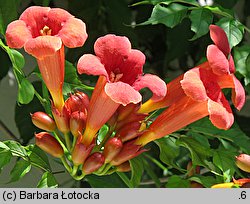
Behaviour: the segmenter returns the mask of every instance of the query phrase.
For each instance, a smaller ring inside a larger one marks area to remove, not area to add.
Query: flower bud
[[[139,110],[141,104],[135,104],[131,103],[125,106],[120,106],[117,111],[118,115],[117,120],[120,121],[127,119],[127,118],[130,114],[135,113]]]
[[[65,103],[70,110],[71,114],[72,113],[76,111],[86,112],[87,109],[89,105],[89,99],[87,95],[84,93],[79,91],[75,93],[68,98]]]
[[[141,127],[141,123],[137,121],[136,122],[128,123],[124,125],[124,126],[117,130],[116,134],[122,141],[123,142],[133,139],[139,136],[143,133],[143,131],[139,131],[140,127]]]
[[[127,161],[123,163],[117,166],[116,165],[116,170],[119,172],[127,172],[131,171],[131,167],[129,161]]]
[[[197,182],[193,181],[191,181],[190,186],[190,188],[203,188],[205,187],[201,184]]]
[[[124,120],[120,121],[117,122],[116,127],[117,130],[126,125],[129,123],[136,122],[143,122],[141,121],[145,120],[146,116],[148,116],[148,114],[140,114],[132,113],[134,114],[130,114],[129,117]]]
[[[210,187],[213,188],[232,188],[235,184],[232,182],[228,182],[230,183],[224,183],[216,184]]]
[[[82,143],[81,142],[81,137],[78,137],[77,143],[76,143],[74,148],[72,152],[72,160],[74,164],[75,165],[77,166],[84,163],[84,162],[91,152],[93,148],[95,145],[96,144],[92,144],[87,147]]]
[[[250,179],[248,178],[244,178],[236,180],[233,178],[233,182],[238,185],[241,186],[247,183],[250,183]]]
[[[71,134],[72,132],[73,136],[78,137],[80,131],[81,134],[83,130],[83,129],[85,126],[85,124],[87,116],[85,113],[78,111],[76,111],[72,113],[70,117],[70,123],[69,123]]]
[[[130,141],[125,143],[124,142],[122,150],[120,151],[110,163],[115,166],[117,166],[133,158],[146,151],[148,150],[144,149],[141,149],[141,146],[139,145],[134,144],[134,141]]]
[[[104,163],[105,159],[103,155],[101,153],[97,152],[94,153],[88,157],[83,166],[82,171],[86,174],[90,174],[94,172],[100,168]]]
[[[55,130],[56,129],[56,125],[53,119],[47,114],[43,112],[36,112],[33,114],[31,114],[31,118],[34,125],[39,128],[43,130],[49,131],[51,132]]]
[[[44,151],[53,156],[54,157],[58,158],[62,157],[64,153],[63,149],[58,141],[50,134],[46,132],[40,132],[42,133],[35,134],[36,144],[39,147]]]
[[[238,167],[239,168],[244,171],[250,173],[250,155],[245,154],[241,154],[238,156],[236,156],[236,164]]]
[[[68,109],[66,105],[64,105],[61,112],[55,107],[53,103],[52,104],[52,113],[56,123],[58,130],[59,130],[63,133],[68,133],[70,131],[69,124],[69,118],[70,114]]]
[[[109,163],[121,150],[123,145],[121,139],[120,139],[116,137],[112,137],[114,138],[110,138],[106,143],[104,147],[103,156],[104,154],[105,159],[105,163]]]
[[[192,161],[189,161],[187,165],[188,176],[190,177],[196,174],[199,174],[200,172],[200,166],[198,166],[194,167],[192,163]]]

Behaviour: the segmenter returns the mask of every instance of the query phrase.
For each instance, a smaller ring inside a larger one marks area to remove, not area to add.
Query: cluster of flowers
[[[64,100],[62,92],[64,77],[64,45],[70,48],[83,46],[87,36],[85,24],[63,9],[33,6],[25,10],[19,19],[9,24],[6,33],[7,44],[12,48],[24,48],[26,52],[34,56],[37,60],[42,77],[52,97],[51,107],[53,118],[46,113],[38,112],[32,114],[32,121],[38,127],[46,131],[36,134],[36,144],[42,149],[55,157],[61,158],[66,168],[75,179],[80,179],[89,174],[94,173],[100,175],[108,174],[117,171],[130,171],[129,160],[146,151],[143,147],[150,142],[165,136],[184,127],[193,122],[207,116],[215,126],[221,129],[226,129],[230,128],[234,120],[231,108],[222,91],[223,88],[232,88],[232,102],[239,111],[245,103],[245,94],[244,89],[234,74],[235,70],[233,58],[226,34],[221,28],[215,25],[210,25],[210,35],[214,44],[207,46],[207,61],[191,69],[167,84],[157,76],[149,74],[143,74],[143,66],[145,62],[145,56],[141,51],[131,48],[130,42],[127,37],[118,36],[110,34],[97,39],[94,45],[94,54],[85,54],[78,60],[77,69],[79,74],[97,75],[99,77],[90,99],[82,92],[78,91],[72,94],[68,99]],[[147,122],[150,111],[168,107],[148,127]],[[146,87],[150,88],[153,94],[149,100],[142,104],[142,97],[138,91]],[[109,126],[109,130],[104,139],[98,145],[96,136],[105,123]],[[81,170],[81,175],[76,174]]]

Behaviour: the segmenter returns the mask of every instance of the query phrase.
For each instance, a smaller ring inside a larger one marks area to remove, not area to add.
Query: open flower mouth
[[[51,36],[52,32],[52,31],[48,26],[44,26],[44,28],[40,30],[41,37],[42,36],[47,36],[45,35]]]
[[[121,80],[123,76],[123,74],[122,72],[121,74],[119,69],[113,72],[112,70],[109,76],[109,79],[111,83],[117,82]]]

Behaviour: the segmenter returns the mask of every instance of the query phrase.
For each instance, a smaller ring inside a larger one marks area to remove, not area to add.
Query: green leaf
[[[15,122],[19,132],[20,136],[22,139],[22,144],[27,144],[30,140],[30,139],[34,138],[34,133],[37,132],[41,131],[40,129],[33,125],[30,115],[30,113],[33,113],[37,111],[44,111],[43,107],[40,103],[38,99],[35,96],[34,99],[28,104],[20,105],[16,104],[15,111]],[[38,92],[40,93],[41,91],[41,82],[33,82],[33,85]]]
[[[216,179],[214,177],[210,176],[195,175],[197,176],[192,176],[192,177],[188,179],[191,181],[192,181],[202,184],[204,187],[209,188],[213,185],[217,183]]]
[[[102,126],[98,133],[98,137],[97,138],[99,142],[102,142],[105,137],[109,131],[109,126],[105,124],[105,125]]]
[[[41,149],[34,145],[29,145],[27,148],[28,153],[30,162],[33,165],[39,168],[44,170],[45,171],[51,172],[51,170],[48,158],[44,151],[41,150]]]
[[[198,142],[198,141],[193,138],[185,136],[181,136],[176,142],[176,144],[182,146],[186,148],[190,151],[193,165],[207,166],[206,160],[210,155],[211,157],[211,151],[208,149],[202,146],[202,144]]]
[[[45,172],[42,176],[42,177],[37,186],[37,188],[54,188],[58,187],[58,184],[53,174],[49,172]]]
[[[209,25],[213,22],[213,15],[211,11],[205,8],[201,7],[201,8],[193,10],[192,11],[189,17],[192,23],[191,26],[191,30],[196,33],[195,34],[191,40],[194,40],[208,33],[209,29]]]
[[[24,77],[21,81],[21,84],[19,84],[18,97],[18,102],[20,102],[22,104],[27,104],[33,100],[34,95],[35,91],[33,85],[25,78]]]
[[[217,25],[224,29],[225,33],[226,32],[229,42],[231,48],[232,48],[240,43],[243,38],[244,32],[244,28],[242,24],[238,21],[234,19],[228,18],[221,18],[217,23]]]
[[[17,157],[27,158],[27,156],[28,156],[26,151],[23,146],[19,143],[15,141],[10,140],[2,142],[11,149],[10,150],[13,156],[19,156]]]
[[[6,30],[6,28],[9,23],[17,18],[17,6],[19,3],[19,1],[15,0],[0,0],[0,33],[4,35]]]
[[[102,176],[92,175],[94,174],[86,176],[86,179],[93,189],[94,188],[123,188],[127,187],[117,174],[114,174]]]
[[[65,76],[63,90],[63,94],[66,95],[69,93],[71,93],[73,88],[77,88],[87,90],[93,90],[94,88],[95,87],[88,86],[82,83],[79,78],[78,76],[76,67],[71,63],[67,61],[65,61]],[[38,68],[37,70],[36,68],[35,72],[41,79],[41,77],[40,73]]]
[[[7,74],[9,70],[12,66],[12,64],[7,53],[1,48],[0,49],[0,60],[1,64],[0,73],[0,80],[2,80]]]
[[[147,25],[151,24],[153,25],[161,23],[168,27],[172,28],[179,24],[186,16],[187,11],[187,7],[179,4],[174,3],[172,4],[171,4],[167,7],[162,6],[159,4],[158,4],[154,7],[150,18],[145,22],[138,24],[139,25]]]
[[[228,174],[229,174],[230,178],[234,175],[236,166],[235,165],[235,156],[237,156],[233,153],[225,150],[226,149],[220,149],[222,150],[218,150],[214,151],[213,156],[213,161],[214,165],[218,167],[223,173]]]
[[[12,155],[10,150],[9,147],[4,144],[5,143],[0,142],[0,172],[2,168],[2,167],[9,163],[11,159]]]
[[[24,67],[25,63],[25,60],[22,54],[16,50],[14,49],[10,49],[10,51],[12,54],[14,58],[16,66],[20,69]]]
[[[223,8],[224,7],[218,6],[205,6],[204,8],[211,10],[213,13],[218,14],[222,16],[226,16],[228,18],[233,18],[231,19],[235,18],[233,16],[234,14],[232,10]]]
[[[161,3],[162,4],[168,5],[175,2],[178,3],[184,3],[189,4],[195,6],[199,6],[199,5],[196,0],[143,0],[145,1],[141,1],[133,4],[130,6],[134,6],[148,4],[154,5],[159,4]]]
[[[180,169],[180,167],[178,167],[174,161],[179,154],[179,148],[175,145],[175,141],[177,141],[173,138],[167,137],[169,138],[162,138],[155,141],[155,142],[158,146],[160,150],[160,156],[159,156],[161,161],[166,164],[175,168]]]
[[[77,70],[75,66],[71,63],[67,61],[65,61],[65,82],[67,83],[74,84],[78,85],[82,83],[81,82],[78,77],[77,72]]]
[[[19,180],[20,179],[24,176],[30,171],[31,167],[30,163],[24,160],[20,160],[18,161],[17,161],[15,166],[14,167],[11,171],[10,173],[11,177],[11,178],[10,182],[14,182]]]
[[[161,183],[158,177],[158,176],[154,171],[152,167],[149,162],[145,159],[143,157],[143,165],[146,172],[153,181],[155,182],[155,186],[159,188],[160,186],[161,188]]]
[[[250,54],[250,46],[248,45],[244,45],[240,47],[235,47],[233,50],[235,66],[237,71],[242,75],[245,77],[245,85],[248,85],[250,82],[250,63],[249,58]]]
[[[170,177],[166,185],[167,188],[188,188],[190,185],[190,181],[188,180],[186,180],[176,175],[174,175]]]
[[[133,187],[137,187],[139,185],[144,171],[143,162],[140,156],[138,157],[136,157],[131,160],[129,160],[131,168],[132,173],[131,177],[130,182],[131,183]]]
[[[242,131],[240,129],[236,123],[234,123],[232,127],[230,129],[226,130],[219,129],[212,125],[212,124],[208,118],[204,118],[204,119],[198,121],[188,126],[190,127],[191,131],[197,132],[210,137],[211,138],[225,139],[225,140],[229,141],[233,144],[238,146],[239,149],[248,154],[250,154],[250,147],[249,149],[250,143],[250,138]]]

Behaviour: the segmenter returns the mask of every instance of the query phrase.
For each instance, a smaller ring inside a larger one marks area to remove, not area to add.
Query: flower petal
[[[79,60],[77,65],[77,69],[79,74],[84,74],[82,73],[89,75],[102,75],[108,77],[107,73],[104,66],[100,61],[99,58],[91,54],[84,54]]]
[[[24,21],[20,20],[16,20],[9,24],[6,31],[6,40],[9,47],[14,48],[22,48],[26,42],[28,40],[32,38],[31,32],[30,31],[27,27]]]
[[[241,110],[241,109],[245,103],[245,91],[243,87],[237,78],[233,75],[232,76],[234,84],[234,88],[232,90],[232,101],[235,107],[239,110]]]
[[[210,36],[213,41],[215,44],[225,55],[226,57],[230,52],[230,48],[227,36],[224,30],[220,27],[216,25],[211,25],[209,26],[210,32]]]
[[[117,82],[115,83],[107,83],[105,86],[105,91],[108,96],[115,102],[121,104],[125,106],[130,103],[134,103],[135,104],[141,102],[142,98],[142,97],[139,92],[134,89],[134,88],[127,84],[122,82]]]
[[[65,10],[60,8],[53,8],[49,10],[48,15],[46,21],[46,25],[50,28],[52,32],[51,34],[54,35],[58,34],[59,30],[60,31],[67,20],[74,17],[75,16],[73,16]]]
[[[230,55],[229,62],[229,67],[230,73],[235,73],[235,66],[234,61],[232,55]]]
[[[209,64],[211,67],[214,73],[218,75],[228,74],[230,73],[229,68],[229,63],[226,57],[222,51],[215,45],[209,45],[207,48],[207,57]]]
[[[233,116],[232,111],[228,102],[225,98],[224,96],[222,99],[222,104],[209,99],[208,102],[209,119],[213,124],[215,126],[218,128],[227,130],[228,129],[231,127],[234,121],[234,117]]]
[[[193,99],[193,100],[198,101],[203,101],[207,100],[206,88],[205,88],[203,83],[200,77],[200,69],[198,68],[193,68],[185,73],[183,79],[180,81],[182,89],[184,90],[185,94]]]
[[[105,66],[108,70],[106,71],[109,73],[114,69],[118,68],[120,66],[121,62],[124,62],[128,57],[129,53],[131,49],[131,45],[130,42],[127,37],[118,36],[111,34],[109,34],[104,36],[97,39],[94,45],[94,49],[95,53],[100,59],[100,60]]]
[[[25,51],[30,54],[34,56],[35,58],[39,58],[40,59],[46,56],[52,55],[56,53],[62,46],[62,42],[60,38],[53,36],[39,36],[39,37],[32,39],[28,40],[24,46]]]
[[[82,47],[85,42],[88,36],[86,32],[86,28],[85,24],[82,20],[75,18],[71,18],[67,20],[58,34],[62,40],[65,46],[70,47],[68,48]]]
[[[122,81],[129,84],[129,85],[133,85],[134,81],[135,82],[139,75],[141,75],[143,72],[143,66],[145,63],[145,59],[146,61],[145,55],[140,51],[135,49],[131,49],[127,59],[125,59],[120,63],[119,68],[121,72],[122,74],[123,72],[123,77],[121,78],[121,82]]]
[[[40,30],[43,29],[46,24],[46,22],[48,18],[48,14],[51,9],[52,8],[47,7],[35,6],[30,6],[32,7],[27,8],[21,15],[19,19],[24,21],[31,32],[33,37],[41,36],[40,35]]]
[[[133,87],[134,89],[139,91],[141,89],[147,87],[153,92],[153,95],[151,99],[154,101],[158,101],[164,98],[166,94],[167,90],[167,88],[165,82],[158,77],[158,76],[150,74],[145,74],[144,76],[140,76],[135,82],[133,85]]]

